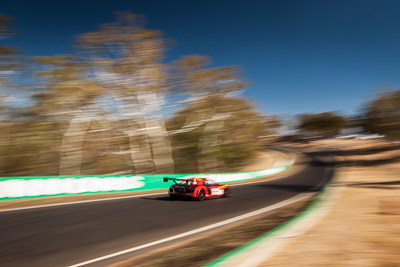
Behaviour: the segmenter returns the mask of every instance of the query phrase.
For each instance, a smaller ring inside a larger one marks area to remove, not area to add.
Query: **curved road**
[[[333,167],[313,159],[308,167],[298,173],[276,180],[232,187],[232,197],[199,202],[195,201],[170,201],[166,195],[152,195],[133,198],[86,203],[71,205],[12,211],[0,212],[0,266],[67,266],[79,263],[119,251],[144,244],[227,219],[280,202],[303,192],[310,191],[318,191],[322,185],[333,176]],[[99,262],[93,265],[101,266],[125,259],[136,254],[132,253]]]

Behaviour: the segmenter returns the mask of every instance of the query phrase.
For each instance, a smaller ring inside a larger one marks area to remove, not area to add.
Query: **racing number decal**
[[[224,189],[220,188],[212,188],[211,191],[211,195],[223,195],[224,193]]]

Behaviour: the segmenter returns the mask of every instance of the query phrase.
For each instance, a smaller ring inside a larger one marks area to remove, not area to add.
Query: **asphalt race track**
[[[166,194],[116,200],[112,200],[71,205],[12,211],[0,212],[0,266],[67,266],[75,264],[188,231],[274,204],[306,191],[316,191],[333,176],[333,167],[313,159],[307,168],[293,175],[277,180],[232,187],[232,197],[202,201],[170,201]],[[139,251],[92,264],[94,266],[104,266],[144,252]]]

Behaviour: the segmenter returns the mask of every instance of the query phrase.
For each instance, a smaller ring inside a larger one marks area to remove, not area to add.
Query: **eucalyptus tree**
[[[253,114],[253,107],[244,100],[232,97],[248,85],[239,78],[239,67],[231,66],[206,68],[211,63],[208,57],[196,55],[184,56],[173,64],[175,85],[174,90],[178,93],[186,94],[187,98],[184,102],[190,106],[182,112],[178,112],[177,116],[185,117],[185,122],[179,126],[181,128],[172,127],[171,134],[181,134],[192,131],[198,132],[198,128],[202,130],[199,138],[197,147],[199,155],[199,165],[201,170],[209,171],[218,169],[224,162],[217,157],[226,139],[222,138],[223,134],[227,129],[236,131],[237,133],[241,131],[240,127],[246,127],[247,123],[239,120],[237,107],[242,110],[241,114],[246,110]],[[248,132],[253,129],[247,128]],[[255,122],[253,119],[248,122]],[[232,123],[234,120],[237,124]],[[227,122],[231,122],[228,126]]]
[[[368,103],[365,107],[363,117],[363,125],[366,131],[383,134],[392,137],[400,137],[400,90],[393,91],[384,93],[378,95]]]
[[[300,123],[298,129],[306,133],[328,135],[333,135],[338,134],[341,130],[345,128],[347,124],[345,117],[342,116],[333,112],[323,112],[325,113],[307,114],[303,114],[299,116]]]
[[[104,110],[100,105],[98,99],[103,93],[103,88],[93,81],[86,77],[87,70],[85,66],[72,55],[60,56],[36,57],[34,60],[44,67],[42,71],[37,71],[36,75],[42,82],[40,85],[42,92],[35,94],[37,103],[32,110],[34,114],[55,120],[68,122],[63,137],[60,149],[60,160],[59,175],[73,175],[80,174],[81,170],[82,154],[84,137],[89,127],[92,120],[98,120],[104,117]]]
[[[227,170],[234,170],[246,163],[254,154],[258,147],[257,137],[263,134],[267,126],[265,118],[257,113],[253,106],[248,100],[241,98],[216,95],[211,95],[206,97],[201,101],[192,104],[178,111],[168,124],[173,137],[177,164],[180,171],[186,172],[194,169],[203,172]],[[193,123],[191,128],[187,127],[188,117],[199,122],[196,128]],[[199,121],[202,117],[204,121]]]
[[[5,104],[6,100],[9,96],[9,92],[5,90],[11,91],[12,89],[13,75],[14,77],[20,67],[18,59],[19,55],[19,51],[15,48],[8,46],[2,45],[0,42],[0,111],[3,115],[7,109]],[[9,38],[15,34],[15,33],[11,27],[12,18],[3,14],[0,14],[0,41]]]
[[[174,165],[169,137],[166,131],[161,111],[164,104],[167,86],[167,79],[164,70],[165,66],[160,63],[163,56],[165,45],[160,32],[143,28],[142,17],[129,13],[118,13],[115,23],[102,25],[98,31],[82,34],[77,41],[80,57],[90,68],[90,77],[103,86],[108,97],[115,105],[115,110],[119,118],[128,123],[126,132],[130,141],[130,148],[129,152],[136,172],[146,172],[150,171],[161,172],[173,172]]]
[[[174,70],[175,84],[174,91],[188,96],[184,103],[192,104],[207,101],[210,96],[229,96],[245,88],[248,84],[240,80],[238,67],[232,66],[206,68],[210,63],[210,58],[205,56],[193,55],[185,56],[174,63]],[[199,117],[188,117],[187,123],[183,126],[183,130],[198,126],[205,123],[213,124],[219,129],[223,123],[225,117],[229,117],[229,112],[223,114],[215,112],[212,116],[217,115],[214,119],[208,115],[204,114]],[[218,124],[214,122],[218,120]]]
[[[11,74],[13,74],[16,66],[16,62],[15,58],[18,53],[17,49],[4,45],[0,45],[0,78],[1,76],[0,85],[2,87],[4,87],[7,81],[7,77]],[[12,19],[6,15],[0,14],[0,41],[7,38],[11,37],[14,33],[10,26]]]

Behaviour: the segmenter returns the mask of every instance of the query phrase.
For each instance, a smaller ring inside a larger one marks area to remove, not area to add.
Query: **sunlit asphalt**
[[[82,262],[105,255],[174,235],[252,211],[279,202],[306,191],[318,191],[322,185],[333,176],[333,167],[313,159],[308,167],[293,175],[276,180],[233,187],[231,197],[200,202],[194,201],[170,201],[166,195],[158,195],[127,199],[123,199],[64,206],[50,207],[37,209],[5,212],[0,214],[0,266],[66,266]],[[138,251],[133,253],[121,256],[97,263],[94,265],[103,266],[144,252]]]

